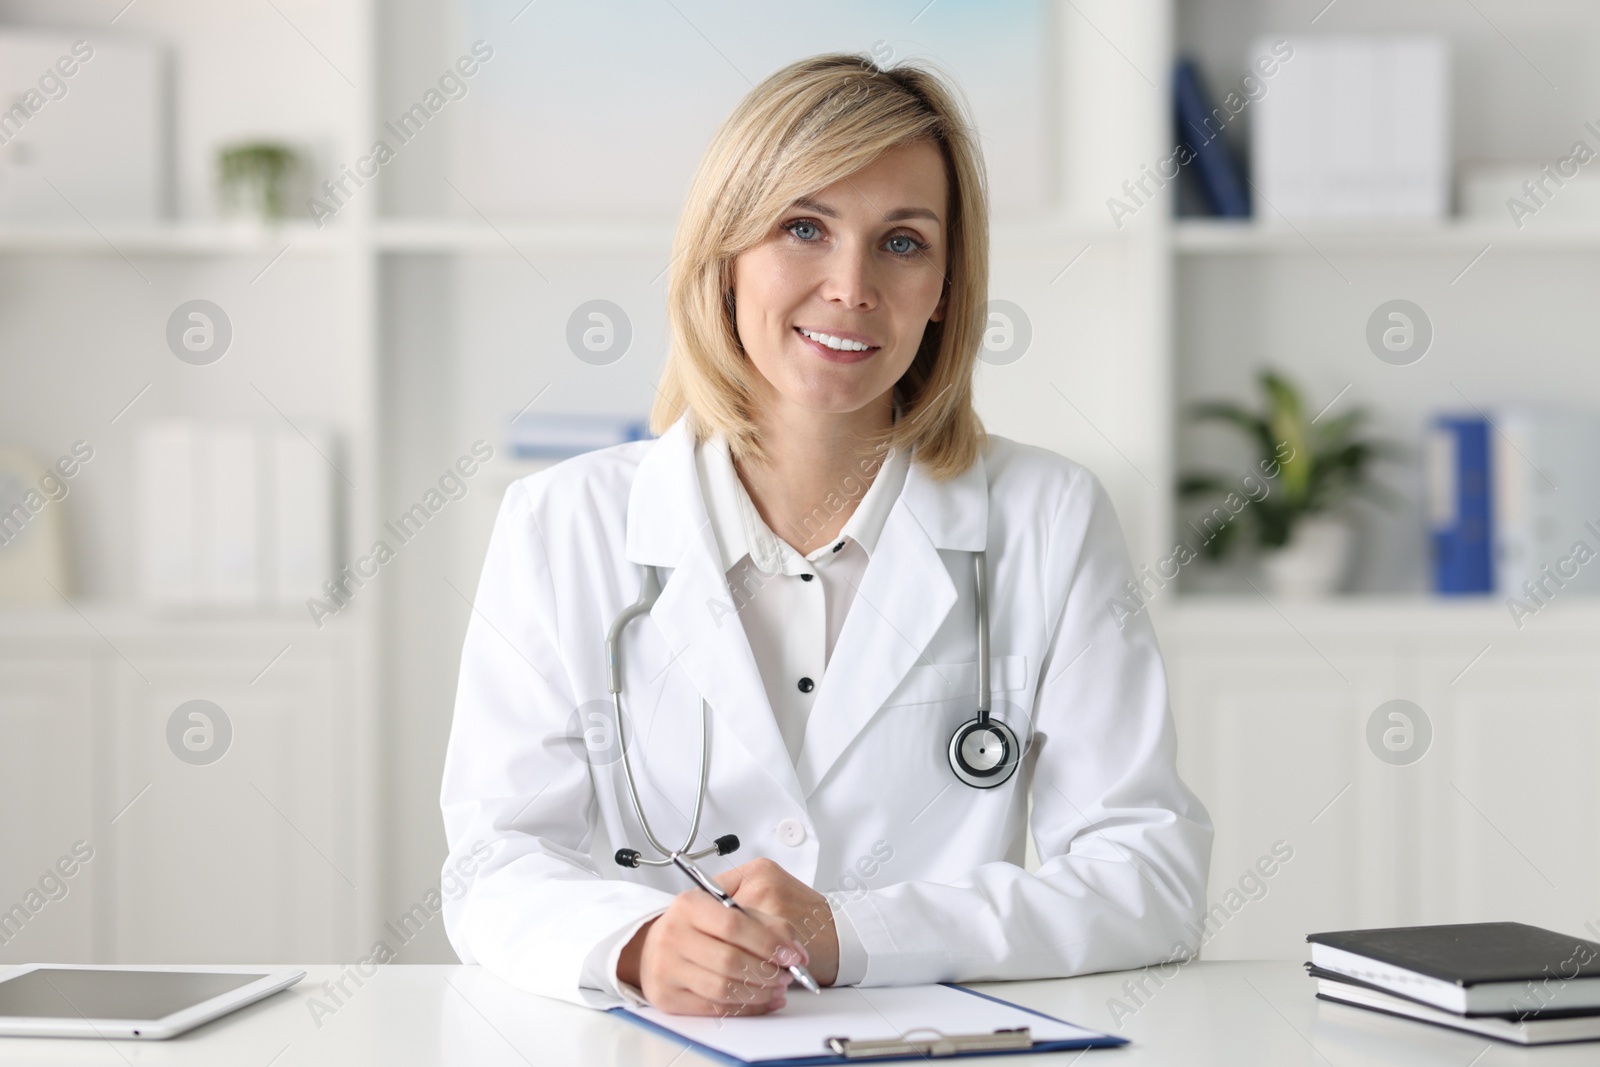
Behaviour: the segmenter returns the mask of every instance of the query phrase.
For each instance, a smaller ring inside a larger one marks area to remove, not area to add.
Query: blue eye
[[[911,259],[919,256],[928,249],[929,245],[908,234],[894,234],[886,240],[885,245],[893,256],[904,259]],[[784,224],[782,229],[803,243],[815,243],[820,237],[820,226],[812,219],[798,219]],[[802,227],[814,232],[811,237],[798,232]],[[892,242],[906,242],[902,247],[892,247]]]

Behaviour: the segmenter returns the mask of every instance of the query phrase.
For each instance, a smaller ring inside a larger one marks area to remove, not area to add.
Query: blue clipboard
[[[931,1056],[924,1052],[851,1058],[826,1052],[811,1056],[755,1060],[744,1060],[689,1038],[683,1034],[631,1012],[624,1005],[608,1009],[635,1024],[669,1039],[687,1045],[708,1058],[737,1067],[753,1063],[766,1067],[809,1067],[815,1065],[855,1063],[892,1062],[909,1060],[954,1059],[982,1056],[1017,1055],[1091,1048],[1112,1048],[1129,1044],[1128,1038],[1107,1034],[1086,1038],[1036,1041],[1024,1049],[959,1051]],[[952,983],[939,983],[945,987],[998,1003],[1033,1016],[1068,1025],[1075,1025],[1042,1012]]]

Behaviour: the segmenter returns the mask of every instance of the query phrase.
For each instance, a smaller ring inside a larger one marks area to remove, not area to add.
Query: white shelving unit
[[[186,416],[316,425],[336,434],[342,529],[363,530],[378,511],[374,260],[360,220],[372,202],[353,204],[345,227],[251,226],[216,220],[212,204],[212,151],[218,144],[255,137],[285,138],[325,160],[365,144],[373,110],[373,9],[364,1],[225,9],[195,0],[162,0],[134,5],[16,0],[0,4],[0,23],[53,28],[94,43],[119,38],[159,43],[170,61],[172,217],[148,224],[82,217],[80,223],[0,227],[0,276],[8,296],[0,332],[0,422],[6,439],[47,462],[80,438],[95,449],[62,502],[72,579],[62,602],[0,610],[0,734],[0,805],[15,815],[0,832],[0,880],[8,909],[78,840],[95,849],[65,893],[0,938],[0,961],[210,962],[353,959],[370,948],[388,893],[382,850],[378,764],[376,604],[363,604],[319,629],[305,610],[172,612],[141,605],[137,589],[135,429],[158,416]],[[204,368],[181,363],[166,349],[165,321],[177,304],[201,295],[229,314],[235,337],[223,360]],[[232,723],[232,743],[217,763],[190,766],[168,750],[168,717],[193,698],[215,702]]]
[[[1594,642],[1600,635],[1600,609],[1579,599],[1556,602],[1520,627],[1499,597],[1431,597],[1422,507],[1421,432],[1429,415],[1520,399],[1600,406],[1588,294],[1600,279],[1600,224],[1536,217],[1519,231],[1509,218],[1451,218],[1435,224],[1337,225],[1283,218],[1264,205],[1248,224],[1186,218],[1173,221],[1172,389],[1177,404],[1213,397],[1253,398],[1256,368],[1276,364],[1305,386],[1312,409],[1368,406],[1377,432],[1413,447],[1413,458],[1379,474],[1412,502],[1398,513],[1364,512],[1354,594],[1326,603],[1272,602],[1236,577],[1229,596],[1197,592],[1222,583],[1187,580],[1160,592],[1151,605],[1167,658],[1185,776],[1208,803],[1217,825],[1211,897],[1219,900],[1275,839],[1293,844],[1297,858],[1207,945],[1212,957],[1301,957],[1311,930],[1514,918],[1585,936],[1600,857],[1590,765],[1597,750]],[[1550,160],[1568,151],[1600,96],[1582,71],[1600,38],[1600,15],[1589,5],[1559,0],[1517,5],[1349,0],[1335,5],[1197,0],[1177,6],[1175,46],[1199,59],[1214,91],[1242,76],[1248,43],[1259,35],[1436,30],[1452,44],[1455,163]],[[1416,301],[1432,318],[1434,345],[1421,361],[1402,368],[1381,363],[1365,346],[1363,325],[1377,305],[1394,297]],[[1416,763],[1391,766],[1368,743],[1369,722],[1383,703],[1412,701],[1431,722],[1432,738]],[[1177,426],[1179,465],[1245,471],[1251,461],[1223,429]],[[1226,133],[1237,148],[1248,145],[1249,107]]]

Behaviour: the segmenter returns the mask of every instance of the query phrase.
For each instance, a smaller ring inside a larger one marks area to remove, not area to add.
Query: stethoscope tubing
[[[697,792],[689,829],[683,847],[673,850],[664,845],[650,825],[643,809],[629,754],[622,704],[621,638],[628,623],[652,609],[662,589],[658,568],[645,564],[638,600],[621,611],[610,627],[606,639],[607,683],[613,706],[616,733],[630,803],[649,844],[665,859],[645,860],[636,849],[619,849],[617,859],[622,866],[671,866],[677,854],[692,859],[731,852],[739,846],[732,834],[717,840],[712,847],[696,852],[689,851],[698,833],[708,782],[709,758],[709,706],[701,697],[701,744]],[[980,550],[973,552],[977,656],[976,717],[958,727],[951,739],[948,755],[953,773],[965,784],[982,790],[996,787],[1010,778],[1018,761],[1016,736],[1004,722],[991,718],[990,668],[986,553]],[[999,762],[983,767],[974,766],[965,756],[962,741],[981,730],[1001,746],[1003,757]]]
[[[629,755],[621,697],[622,675],[619,651],[622,632],[629,622],[652,608],[661,591],[659,572],[654,566],[645,566],[639,600],[622,611],[612,625],[606,640],[608,687],[612,699],[616,733],[630,802],[648,843],[666,859],[647,860],[634,851],[631,855],[633,866],[667,866],[672,864],[672,856],[678,852],[694,860],[719,852],[717,847],[695,853],[689,851],[698,833],[708,779],[709,755],[709,710],[705,698],[701,698],[701,744],[698,786],[690,826],[682,849],[672,850],[663,845],[650,826],[643,810]]]
[[[977,667],[978,683],[976,712],[979,722],[987,722],[991,706],[990,683],[989,623],[987,596],[986,563],[985,552],[978,551],[973,553],[974,573],[974,590],[977,620]]]

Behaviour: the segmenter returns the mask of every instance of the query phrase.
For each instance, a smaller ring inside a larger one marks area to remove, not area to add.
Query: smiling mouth
[[[798,326],[793,331],[807,344],[824,358],[834,362],[857,362],[867,358],[880,350],[881,346],[853,347],[861,343],[838,338],[818,332],[809,333]],[[841,342],[849,347],[836,347],[819,338],[826,336],[837,343]]]

